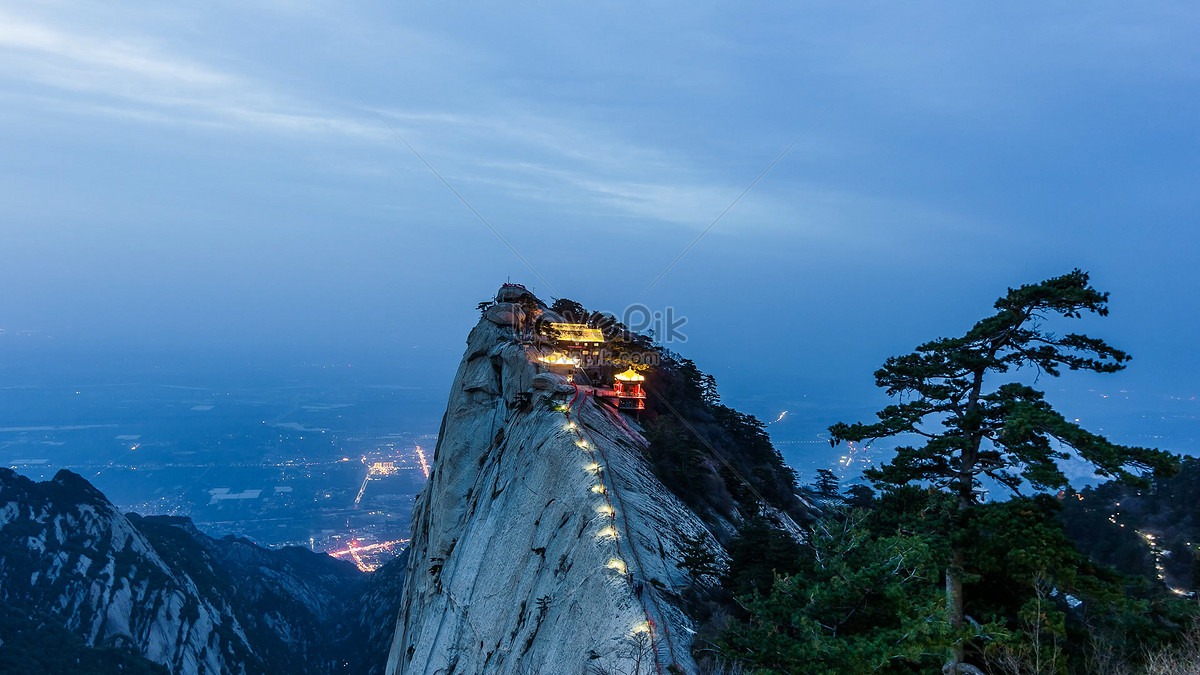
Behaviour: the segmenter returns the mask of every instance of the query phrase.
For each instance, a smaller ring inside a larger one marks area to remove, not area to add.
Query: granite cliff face
[[[693,672],[689,620],[680,608],[676,590],[689,583],[678,566],[681,536],[705,533],[705,525],[655,478],[643,454],[647,444],[636,423],[558,373],[544,372],[536,357],[549,350],[525,330],[533,314],[549,315],[537,299],[520,289],[504,288],[469,335],[466,352],[453,383],[430,478],[415,504],[407,579],[387,666],[388,674],[511,673],[626,673]]]

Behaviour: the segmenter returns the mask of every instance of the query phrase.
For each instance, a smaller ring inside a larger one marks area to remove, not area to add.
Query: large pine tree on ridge
[[[901,400],[877,413],[878,423],[835,424],[830,429],[834,444],[844,441],[866,442],[887,437],[912,435],[924,439],[924,445],[899,447],[892,461],[866,472],[867,477],[881,487],[922,484],[947,492],[956,498],[957,516],[953,528],[964,531],[969,508],[977,503],[981,479],[986,476],[1016,492],[1026,484],[1037,490],[1070,488],[1058,462],[1071,458],[1068,449],[1092,465],[1097,474],[1139,484],[1144,473],[1167,474],[1175,471],[1179,458],[1160,450],[1114,444],[1066,419],[1044,399],[1043,393],[1016,379],[996,384],[1003,375],[1026,367],[1057,378],[1063,369],[1110,373],[1122,370],[1131,357],[1099,339],[1072,333],[1060,337],[1043,327],[1053,317],[1078,318],[1087,312],[1106,317],[1108,296],[1089,285],[1089,275],[1077,269],[1065,275],[1009,291],[994,304],[997,313],[980,321],[962,337],[937,339],[921,345],[911,354],[890,358],[875,374],[876,384]],[[963,580],[964,544],[951,534],[946,577],[947,621],[952,632],[961,633],[964,619]],[[981,672],[964,661],[963,645],[959,641],[950,650],[943,672],[951,674]]]

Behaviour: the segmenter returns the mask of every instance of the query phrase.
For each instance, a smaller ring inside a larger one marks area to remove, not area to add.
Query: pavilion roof
[[[639,374],[631,367],[627,370],[615,375],[615,379],[625,382],[641,382],[646,379],[643,375]]]

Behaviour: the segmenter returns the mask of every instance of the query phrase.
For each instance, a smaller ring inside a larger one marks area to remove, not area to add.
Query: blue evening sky
[[[1200,206],[1200,5],[1185,2],[1001,3],[336,2],[312,0],[0,3],[0,341],[48,341],[64,353],[202,353],[211,358],[326,360],[409,367],[414,386],[446,389],[479,302],[507,279],[618,314],[798,136],[800,141],[640,301],[687,317],[685,343],[671,345],[717,377],[728,402],[770,419],[787,408],[815,429],[878,406],[870,374],[885,358],[932,337],[964,331],[1007,288],[1082,267],[1112,296],[1112,316],[1083,326],[1135,355],[1126,374],[1051,383],[1104,395],[1134,392],[1141,402],[1103,413],[1133,418],[1200,394],[1200,274],[1196,271]],[[405,146],[388,125],[410,142],[536,269],[527,269]],[[1171,408],[1187,439],[1197,426],[1194,403]]]

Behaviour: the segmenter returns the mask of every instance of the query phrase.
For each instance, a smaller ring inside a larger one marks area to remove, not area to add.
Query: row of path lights
[[[575,435],[575,444],[585,452],[590,460],[584,468],[598,480],[590,488],[591,492],[604,496],[604,503],[596,508],[598,514],[608,519],[608,524],[597,532],[597,538],[601,540],[611,540],[614,544],[617,554],[606,563],[606,567],[620,575],[632,586],[633,582],[628,572],[628,568],[621,551],[621,543],[617,525],[616,512],[613,506],[609,489],[604,482],[604,468],[597,460],[596,449],[587,441],[579,424],[571,419],[571,410],[582,393],[577,385],[572,382],[575,389],[575,394],[570,403],[558,408],[568,420],[563,429]],[[631,630],[631,634],[648,633],[655,660],[656,671],[661,675],[663,671],[659,661],[654,630],[654,623],[639,594],[634,592],[646,616],[646,622],[636,625]]]

